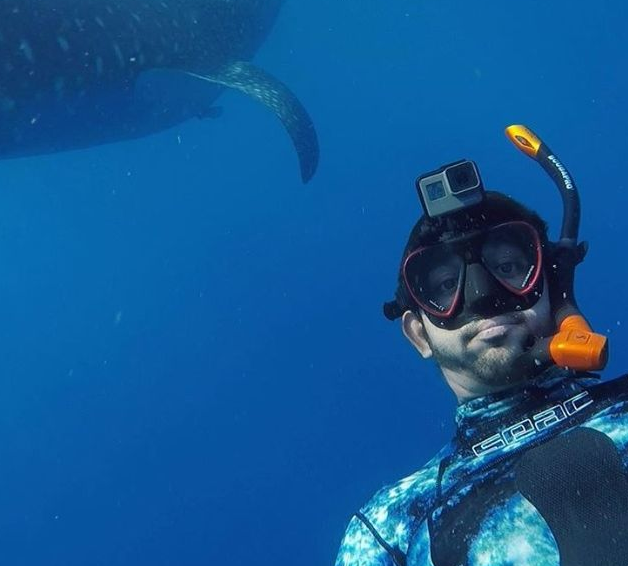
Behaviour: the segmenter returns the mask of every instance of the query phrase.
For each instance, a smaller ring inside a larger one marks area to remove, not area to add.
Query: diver
[[[335,566],[623,566],[628,564],[628,376],[602,383],[597,373],[607,362],[607,338],[593,332],[578,309],[573,290],[574,269],[584,259],[587,245],[578,242],[580,206],[577,188],[567,168],[535,134],[523,126],[509,126],[507,134],[513,143],[545,169],[561,192],[564,214],[560,239],[550,242],[547,225],[535,212],[501,193],[485,191],[475,162],[455,162],[418,178],[417,187],[425,213],[412,230],[402,257],[395,299],[383,306],[389,320],[401,319],[402,332],[423,358],[433,358],[458,401],[455,436],[428,464],[412,475],[381,490],[350,519]]]

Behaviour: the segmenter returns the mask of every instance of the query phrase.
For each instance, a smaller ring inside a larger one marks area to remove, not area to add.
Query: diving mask
[[[433,245],[420,247],[408,255],[402,266],[402,274],[409,296],[429,317],[433,322],[447,328],[457,328],[473,319],[490,317],[509,312],[528,309],[538,301],[542,290],[542,249],[541,238],[533,226],[523,221],[511,221]]]

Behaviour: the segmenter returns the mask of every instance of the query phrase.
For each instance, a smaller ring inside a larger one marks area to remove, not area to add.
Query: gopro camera
[[[443,215],[478,204],[484,199],[484,188],[476,164],[469,160],[462,160],[444,166],[437,170],[420,176],[415,183],[425,212],[430,218]]]

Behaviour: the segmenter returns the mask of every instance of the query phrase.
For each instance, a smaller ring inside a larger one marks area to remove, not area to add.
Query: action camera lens
[[[452,193],[458,193],[475,188],[479,185],[479,179],[473,163],[466,162],[449,168],[446,172],[447,177]]]

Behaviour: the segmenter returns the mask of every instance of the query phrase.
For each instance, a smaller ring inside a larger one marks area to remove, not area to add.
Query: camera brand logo
[[[472,449],[476,456],[481,456],[512,445],[523,439],[528,438],[550,428],[582,410],[593,403],[587,390],[561,403],[541,411],[510,426],[498,433],[474,445]]]

